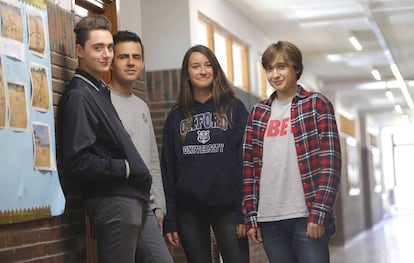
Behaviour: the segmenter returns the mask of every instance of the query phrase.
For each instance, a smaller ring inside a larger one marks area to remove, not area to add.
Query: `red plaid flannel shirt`
[[[325,226],[334,223],[333,207],[339,187],[341,170],[341,157],[339,136],[333,107],[330,101],[320,93],[306,91],[299,84],[297,95],[292,99],[291,112],[291,125],[296,147],[298,161],[305,197],[306,204],[310,214],[308,221]],[[253,227],[257,227],[257,216],[259,197],[260,180],[263,152],[263,142],[267,124],[271,114],[271,106],[276,94],[274,92],[269,98],[255,105],[249,116],[244,136],[243,155],[243,197],[242,206],[247,230]]]

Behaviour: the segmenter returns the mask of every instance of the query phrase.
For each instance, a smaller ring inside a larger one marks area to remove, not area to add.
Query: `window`
[[[116,0],[74,0],[73,10],[76,16],[82,17],[86,16],[90,14],[100,14],[105,16],[111,21],[112,25],[112,33],[117,32],[117,27],[116,4]]]
[[[85,16],[89,14],[87,13],[98,14],[103,14],[105,13],[105,9],[115,3],[115,1],[113,0],[75,0],[75,5],[74,9],[75,13],[76,14],[80,16]]]
[[[234,67],[235,68],[233,77],[234,79],[234,85],[237,86],[242,86],[243,84],[243,80],[242,71],[244,71],[240,68],[242,64],[242,48],[240,45],[236,44],[233,43],[232,49],[233,55],[232,54],[233,59],[233,63]]]
[[[207,39],[208,33],[207,24],[201,21],[199,21],[198,24],[198,40],[199,44],[206,46],[210,46],[208,44],[208,37]]]
[[[214,32],[214,51],[217,58],[223,70],[226,74],[229,79],[230,79],[228,66],[227,65],[227,55],[226,42],[226,38],[220,34],[216,32]]]
[[[75,15],[80,16],[78,17],[83,17],[87,16],[89,12],[88,11],[87,9],[81,6],[77,5],[74,6],[74,11]]]
[[[260,94],[262,98],[265,98],[271,95],[273,91],[273,88],[270,87],[267,82],[265,70],[263,68],[261,61],[257,61],[256,65],[259,78],[259,87],[258,94]]]
[[[248,46],[245,44],[230,33],[203,15],[199,13],[198,34],[198,43],[208,46],[215,54],[223,70],[226,74],[228,78],[234,85],[247,91],[250,90],[248,58]]]

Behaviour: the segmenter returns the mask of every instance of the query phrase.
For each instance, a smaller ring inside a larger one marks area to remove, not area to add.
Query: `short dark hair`
[[[78,22],[77,22],[74,28],[74,32],[76,35],[76,44],[83,46],[88,39],[89,37],[89,32],[93,30],[104,30],[111,31],[111,27],[112,27],[111,23],[108,18],[102,15],[92,15],[81,18]]]
[[[277,55],[281,55],[284,59],[286,63],[293,66],[296,72],[297,81],[301,77],[303,70],[302,54],[298,47],[291,43],[287,41],[280,41],[271,44],[267,47],[262,56],[262,65],[264,69],[268,68],[277,56]]]
[[[116,32],[113,37],[114,46],[121,42],[135,42],[140,44],[141,45],[142,55],[143,60],[144,58],[144,47],[140,37],[136,34],[136,33],[125,30],[121,31]]]

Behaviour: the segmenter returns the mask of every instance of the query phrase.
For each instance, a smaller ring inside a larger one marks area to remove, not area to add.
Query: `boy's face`
[[[137,42],[127,41],[125,42],[118,42],[114,48],[114,58],[111,66],[112,74],[112,78],[117,79],[117,81],[121,83],[126,82],[132,82],[138,79],[140,74],[144,67],[144,63],[141,44]]]
[[[77,43],[76,48],[77,54],[79,61],[79,68],[86,71],[97,79],[101,79],[104,72],[108,71],[113,58],[113,40],[112,35],[110,31],[104,30],[93,30],[89,32],[89,37],[86,41],[83,47]]]
[[[289,93],[293,92],[297,90],[297,83],[296,72],[292,65],[285,60],[282,55],[277,55],[273,62],[265,69],[267,79],[269,83],[276,91],[284,93]]]

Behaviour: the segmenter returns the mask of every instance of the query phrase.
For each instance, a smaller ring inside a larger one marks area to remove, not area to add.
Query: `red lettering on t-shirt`
[[[268,124],[267,131],[267,136],[270,137],[283,136],[287,135],[288,131],[289,118],[286,118],[281,121],[279,120],[270,120]]]

